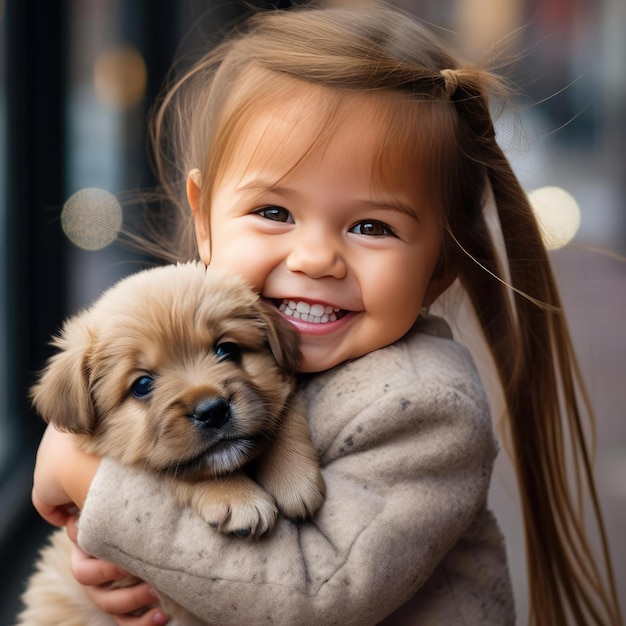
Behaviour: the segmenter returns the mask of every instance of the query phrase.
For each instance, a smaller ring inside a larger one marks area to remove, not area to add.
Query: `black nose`
[[[190,416],[200,426],[206,428],[211,428],[220,429],[230,418],[230,404],[225,398],[212,398],[200,401]]]

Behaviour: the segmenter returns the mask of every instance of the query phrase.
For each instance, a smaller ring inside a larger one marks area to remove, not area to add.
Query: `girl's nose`
[[[347,271],[347,265],[337,242],[333,241],[333,237],[323,233],[302,233],[294,242],[293,247],[287,257],[286,264],[288,269],[293,272],[302,272],[313,278],[332,277],[338,279],[345,278]]]

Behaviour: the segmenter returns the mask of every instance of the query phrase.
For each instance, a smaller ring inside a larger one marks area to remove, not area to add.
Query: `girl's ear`
[[[202,180],[200,169],[195,168],[189,172],[186,182],[186,191],[194,222],[195,232],[199,256],[205,265],[209,265],[211,257],[210,242],[210,230],[208,221],[208,217],[202,210],[200,199],[200,191]]]
[[[436,271],[428,286],[424,296],[423,305],[425,307],[430,307],[443,292],[449,288],[456,279],[459,273],[450,264],[446,269],[440,272]]]

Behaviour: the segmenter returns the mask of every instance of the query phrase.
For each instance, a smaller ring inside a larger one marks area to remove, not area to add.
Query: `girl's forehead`
[[[251,171],[274,184],[307,159],[323,159],[328,152],[340,152],[347,159],[359,158],[375,172],[377,177],[389,178],[401,163],[406,166],[408,160],[415,164],[416,141],[410,139],[406,128],[399,128],[391,96],[385,97],[374,94],[340,92],[303,83],[296,92],[285,98],[283,93],[280,97],[266,99],[233,129],[229,153],[222,163],[218,176],[246,176]]]
[[[312,88],[304,88],[302,94],[287,101],[270,102],[250,116],[239,130],[239,140],[233,147],[231,168],[233,164],[239,169],[274,172],[288,172],[304,159],[316,156],[327,147],[329,143],[337,140],[337,132],[341,133],[343,143],[349,138],[351,124],[341,124],[339,112],[330,110],[323,98]],[[354,111],[355,116],[360,116],[360,112]]]

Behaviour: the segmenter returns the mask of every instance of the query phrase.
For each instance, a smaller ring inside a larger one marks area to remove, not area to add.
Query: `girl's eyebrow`
[[[383,200],[379,201],[375,200],[366,200],[362,203],[370,208],[380,210],[392,210],[406,215],[419,221],[419,213],[414,207],[406,203],[399,198],[391,198],[388,200]]]
[[[372,210],[389,210],[404,214],[420,222],[419,213],[415,207],[405,202],[400,197],[389,197],[389,199],[384,199],[378,200],[369,198],[365,199],[355,199],[354,203]],[[298,192],[287,187],[280,186],[275,182],[260,178],[253,178],[236,187],[238,191],[256,191],[271,192],[286,198],[297,196]]]
[[[281,195],[292,195],[295,193],[288,188],[282,187],[279,186],[276,181],[272,181],[265,179],[256,177],[249,179],[243,179],[247,181],[237,187],[237,191],[270,191],[275,192]]]

